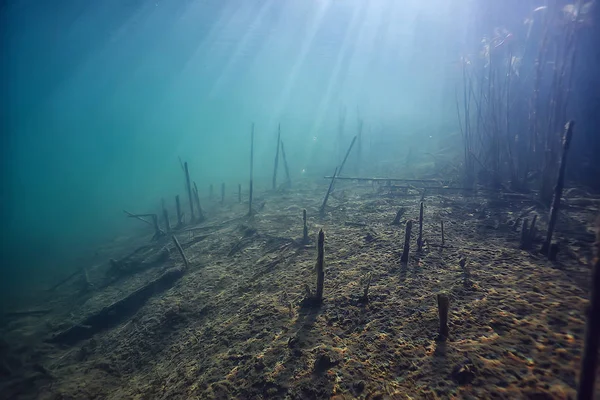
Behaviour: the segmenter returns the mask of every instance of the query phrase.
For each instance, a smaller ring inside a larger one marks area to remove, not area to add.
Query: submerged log
[[[91,314],[75,325],[55,335],[47,340],[48,342],[61,344],[72,345],[82,340],[90,338],[97,333],[115,326],[126,318],[133,315],[151,296],[159,293],[169,288],[179,279],[184,275],[185,268],[181,267],[169,269],[156,279],[148,283],[122,299],[117,301],[95,313]]]
[[[184,168],[186,183],[186,187],[188,194],[188,198],[190,209],[190,216],[191,220],[189,221],[194,221],[195,219],[194,208],[193,199],[192,188],[189,173],[188,164],[186,161],[184,164]]]
[[[449,299],[447,295],[442,293],[437,295],[438,311],[440,324],[438,340],[444,341],[448,338],[449,334],[448,323],[448,319]]]

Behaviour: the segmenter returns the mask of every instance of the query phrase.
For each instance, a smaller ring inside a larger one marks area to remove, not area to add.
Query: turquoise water
[[[3,238],[4,270],[24,281],[43,280],[93,254],[98,245],[127,232],[132,221],[123,217],[121,209],[143,212],[158,208],[161,197],[172,203],[174,194],[185,195],[178,157],[189,162],[192,176],[205,197],[211,182],[217,189],[223,181],[229,189],[247,181],[250,125],[256,123],[255,180],[257,187],[269,187],[277,125],[280,124],[293,179],[331,174],[363,119],[365,166],[406,157],[411,147],[427,146],[432,141],[456,144],[459,132],[456,117],[455,90],[460,78],[460,54],[477,52],[482,36],[502,21],[523,32],[523,18],[533,6],[519,2],[485,5],[479,2],[319,0],[261,1],[153,1],[50,2],[6,1],[3,7],[6,53],[2,64],[6,75],[5,122],[7,135],[3,135],[4,221]],[[339,120],[344,112],[346,120],[340,137]]]

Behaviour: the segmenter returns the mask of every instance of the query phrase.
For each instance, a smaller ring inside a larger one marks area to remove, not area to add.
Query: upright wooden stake
[[[278,165],[279,159],[280,139],[280,123],[278,127],[278,132],[276,150],[276,154],[274,164],[274,169],[272,181],[272,189],[275,190],[276,188],[276,182]]]
[[[199,198],[199,194],[196,182],[194,182],[194,197],[196,204],[196,208],[198,212],[198,221],[201,222],[205,220],[205,218],[202,207],[201,206]]]
[[[177,229],[178,229],[183,225],[181,208],[179,195],[176,195],[176,202],[177,220]]]
[[[424,204],[422,201],[420,205],[419,225],[419,233],[417,243],[419,253],[422,249],[423,243],[422,232],[423,224]]]
[[[577,400],[592,400],[594,397],[594,389],[597,365],[598,363],[598,351],[600,343],[600,218],[598,218],[596,226],[596,257],[592,271],[592,284],[590,296],[590,304],[588,308],[585,338]]]
[[[307,214],[306,209],[303,209],[303,243],[306,244],[307,244],[309,240],[308,236],[307,219]]]
[[[289,169],[288,165],[283,141],[281,141],[281,149],[284,165],[286,176],[286,185],[289,187],[291,187],[291,180],[290,176]]]
[[[168,212],[165,206],[165,202],[164,199],[161,199],[161,203],[162,209],[166,232],[170,232],[171,230],[170,222],[169,219]]]
[[[551,208],[546,240],[542,248],[542,253],[543,253],[550,257],[553,232],[555,227],[563,189],[564,185],[564,176],[566,165],[566,158],[572,137],[574,125],[574,121],[569,121],[565,126],[565,131],[563,139],[563,145],[562,154],[559,166],[557,181],[555,188],[553,200]]]
[[[445,294],[438,294],[437,297],[438,309],[440,323],[439,334],[438,340],[444,341],[449,336],[448,321],[449,297]]]
[[[413,224],[412,220],[408,220],[406,224],[405,238],[403,252],[401,258],[401,262],[405,263],[409,261],[410,240],[412,228],[412,224]]]
[[[250,160],[250,170],[249,191],[249,209],[248,216],[252,215],[252,211],[253,191],[253,154],[254,132],[254,123],[252,123],[251,132],[251,139]]]
[[[321,207],[320,210],[320,215],[323,216],[324,216],[325,212],[325,209],[328,198],[333,187],[336,177],[338,169],[336,167],[327,192]]]
[[[238,184],[238,203],[241,203],[242,199],[241,192],[241,184]]]
[[[318,254],[316,267],[317,275],[317,280],[316,301],[321,304],[323,297],[324,273],[324,233],[322,229],[321,229],[318,236]]]
[[[442,245],[443,247],[445,243],[444,228],[444,222],[445,221],[441,220],[441,237]]]
[[[190,218],[191,218],[190,222],[194,221],[195,219],[194,208],[192,194],[192,188],[190,182],[189,171],[187,162],[184,163],[184,168],[186,181],[186,185],[188,193],[188,197],[190,209]]]

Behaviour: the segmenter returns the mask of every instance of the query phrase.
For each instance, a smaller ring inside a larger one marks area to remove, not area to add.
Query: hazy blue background
[[[17,289],[19,280],[43,281],[48,271],[72,269],[76,258],[93,252],[98,243],[115,237],[132,224],[120,210],[148,211],[159,205],[160,198],[184,192],[178,156],[188,161],[202,193],[211,182],[246,183],[250,123],[256,122],[256,163],[257,185],[267,187],[271,173],[276,126],[279,121],[293,174],[319,175],[333,167],[339,154],[335,141],[340,108],[347,107],[346,134],[349,139],[356,131],[357,108],[365,121],[365,131],[377,138],[406,134],[425,137],[457,133],[454,93],[461,52],[476,49],[483,34],[500,21],[522,25],[522,18],[506,18],[537,5],[533,2],[353,0],[151,0],[57,1],[11,0],[2,5],[3,52],[2,63],[3,120],[2,147],[2,257],[3,283]]]

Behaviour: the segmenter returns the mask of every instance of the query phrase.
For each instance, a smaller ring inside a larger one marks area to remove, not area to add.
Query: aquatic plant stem
[[[558,175],[553,198],[546,237],[546,240],[542,248],[542,253],[543,253],[550,257],[551,249],[551,244],[553,233],[555,227],[563,189],[564,185],[564,180],[566,165],[566,158],[572,137],[574,125],[574,121],[569,121],[565,126],[565,131],[563,139],[562,154],[560,161]]]

